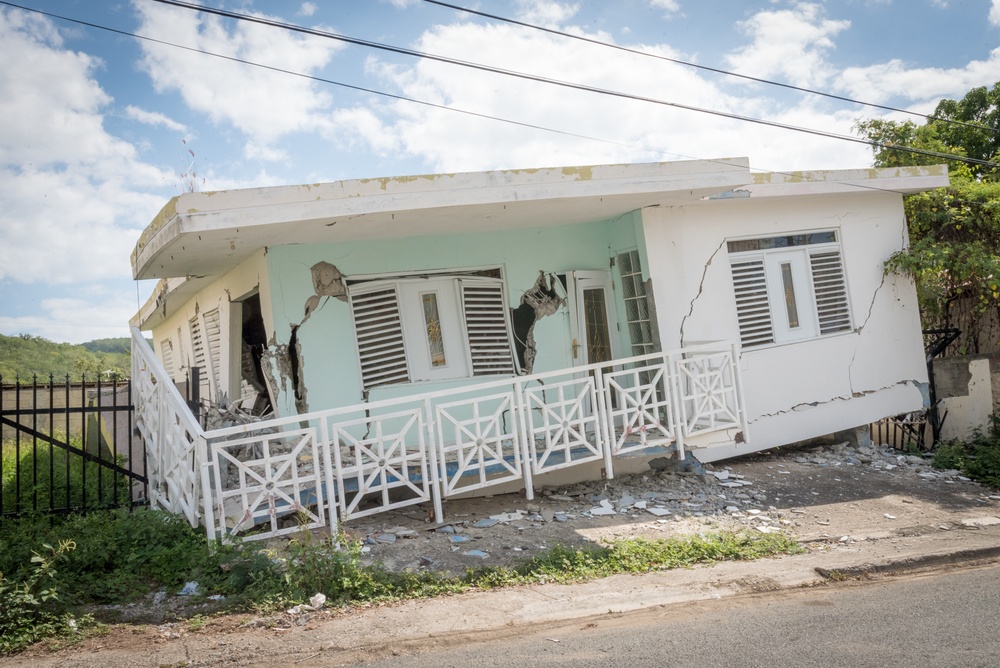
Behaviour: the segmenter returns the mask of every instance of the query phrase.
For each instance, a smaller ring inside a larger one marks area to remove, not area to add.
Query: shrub
[[[46,554],[32,553],[26,575],[22,580],[9,580],[0,571],[0,655],[12,653],[45,638],[75,634],[78,629],[78,621],[68,614],[58,615],[46,606],[58,600],[57,588],[54,583],[56,572],[53,566],[55,561],[75,548],[73,541],[61,541],[56,549],[47,544],[43,545]]]

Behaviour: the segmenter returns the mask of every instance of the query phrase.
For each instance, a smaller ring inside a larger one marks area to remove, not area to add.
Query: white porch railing
[[[320,411],[213,431],[202,431],[137,330],[133,330],[133,368],[137,425],[145,440],[151,469],[152,504],[185,515],[194,526],[204,522],[209,538],[254,530],[251,538],[273,536],[306,527],[336,526],[337,521],[420,503],[431,502],[437,521],[443,520],[443,498],[520,480],[529,498],[533,497],[533,477],[588,462],[602,462],[608,476],[612,478],[614,457],[657,447],[673,448],[683,458],[685,439],[707,432],[746,428],[735,344],[721,342],[587,366],[471,384],[464,387]]]

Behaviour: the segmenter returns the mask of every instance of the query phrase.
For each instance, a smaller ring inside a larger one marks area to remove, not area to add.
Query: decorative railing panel
[[[676,379],[678,386],[682,420],[687,435],[744,427],[735,359],[732,349],[727,351],[704,354],[692,354],[678,358],[676,362]]]
[[[204,467],[203,487],[214,491],[214,508],[206,509],[206,519],[215,521],[208,525],[210,538],[215,538],[216,526],[230,535],[256,530],[249,538],[282,535],[300,530],[326,526],[323,470],[321,454],[315,428],[259,435],[246,438],[211,442],[210,466]]]
[[[435,406],[435,421],[437,428],[438,459],[444,496],[522,479],[522,454],[516,426],[517,414],[515,391],[440,404]]]
[[[652,367],[645,365],[604,374],[608,420],[611,433],[610,443],[613,454],[617,455],[653,447],[669,446],[677,442],[674,420],[675,409],[668,389],[667,365],[659,364]]]
[[[334,417],[327,419],[333,452],[341,515],[346,518],[365,516],[391,509],[431,501],[432,468],[429,461],[425,438],[424,416],[419,408],[394,413],[341,421]],[[362,437],[356,435],[358,426],[366,428]]]
[[[594,376],[584,374],[584,377],[524,389],[526,404],[527,432],[532,471],[537,474],[604,458],[604,441],[597,406],[597,395]]]

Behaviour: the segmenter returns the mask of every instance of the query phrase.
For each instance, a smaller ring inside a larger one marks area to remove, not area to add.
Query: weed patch
[[[960,470],[972,479],[996,489],[1000,489],[1000,420],[994,415],[988,432],[977,432],[969,443],[950,442],[938,445],[932,459],[932,464],[935,468]]]

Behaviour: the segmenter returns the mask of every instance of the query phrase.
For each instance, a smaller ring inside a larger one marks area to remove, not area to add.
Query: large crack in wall
[[[522,295],[520,306],[511,309],[511,319],[515,342],[515,350],[522,373],[531,374],[537,353],[537,347],[533,334],[536,322],[541,318],[555,314],[567,302],[557,293],[556,286],[560,284],[558,277],[551,273],[547,274],[541,269],[534,286]]]
[[[305,365],[299,340],[299,330],[310,318],[312,314],[320,309],[330,297],[347,303],[347,292],[345,276],[335,265],[322,261],[313,265],[310,270],[314,293],[306,301],[302,320],[298,323],[289,323],[290,333],[288,344],[278,344],[273,337],[268,347],[262,352],[262,357],[271,387],[287,392],[290,386],[294,400],[296,412],[301,414],[309,411],[307,398],[308,390],[305,381]]]
[[[711,255],[704,267],[696,294],[690,301],[688,313],[681,319],[679,331],[679,346],[683,348],[684,344],[685,335],[684,331],[687,319],[693,315],[696,303],[704,291],[704,287],[707,273],[715,258],[726,244],[726,240],[723,240],[717,248]]]
[[[871,389],[860,391],[852,391],[850,395],[846,396],[836,396],[828,399],[811,402],[803,402],[782,410],[760,415],[752,420],[748,420],[748,424],[754,424],[762,419],[774,417],[785,414],[809,409],[832,403],[848,401],[891,389],[900,386],[912,386],[922,391],[923,386],[927,384],[912,379],[898,381],[895,383],[875,389]]]

